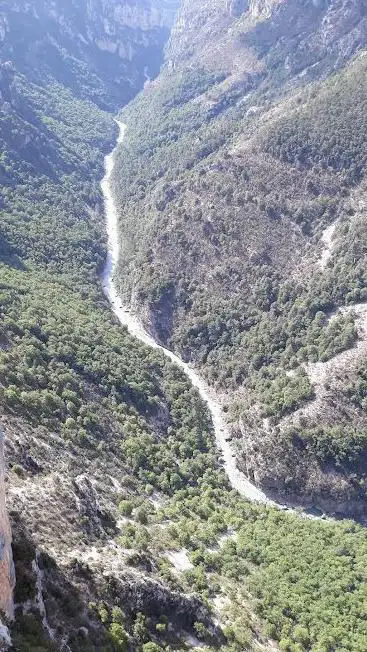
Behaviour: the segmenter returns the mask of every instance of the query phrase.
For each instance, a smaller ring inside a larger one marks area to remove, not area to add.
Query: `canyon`
[[[122,236],[121,267],[117,282],[124,302],[140,315],[155,339],[197,367],[218,392],[227,412],[239,466],[257,486],[276,501],[313,506],[346,516],[366,517],[364,445],[366,422],[363,408],[347,395],[353,393],[339,375],[337,409],[324,404],[318,418],[292,421],[291,415],[313,400],[313,379],[307,375],[307,363],[330,360],[344,350],[360,351],[358,325],[352,307],[366,301],[364,261],[365,255],[365,125],[358,108],[365,102],[366,46],[366,14],[360,3],[307,4],[308,12],[301,2],[240,3],[234,8],[221,1],[197,5],[187,0],[181,7],[167,47],[166,62],[159,77],[120,113],[128,131],[113,180],[121,209],[119,214]],[[347,379],[354,385],[364,378],[365,355],[361,355]],[[336,440],[339,423],[348,430],[353,460]],[[320,262],[319,254],[333,229],[333,255],[327,250]],[[332,312],[338,312],[336,320],[328,321]],[[185,28],[194,23],[193,32]]]
[[[327,641],[336,649],[363,652],[367,635],[364,614],[366,531],[358,522],[366,518],[366,362],[365,357],[366,255],[366,12],[363,2],[182,0],[72,0],[3,2],[0,12],[0,312],[0,423],[5,445],[0,454],[1,605],[3,646],[22,652],[103,652],[205,649],[235,652],[246,649],[324,650]]]
[[[265,504],[272,504],[266,495],[252,484],[244,473],[240,473],[235,460],[235,456],[229,443],[230,431],[226,424],[224,416],[220,405],[214,394],[193,368],[184,362],[170,350],[163,347],[144,329],[138,315],[132,314],[130,310],[122,305],[115,283],[115,278],[120,248],[119,244],[120,238],[117,219],[118,211],[113,195],[111,179],[114,171],[114,162],[116,151],[123,142],[126,129],[126,125],[118,121],[119,131],[116,148],[105,160],[105,175],[101,184],[105,202],[105,210],[108,240],[108,251],[106,264],[102,276],[102,286],[114,312],[122,326],[127,326],[129,333],[145,344],[155,349],[160,349],[176,365],[182,369],[194,387],[197,388],[204,402],[208,405],[214,428],[217,446],[223,457],[223,465],[232,487],[242,495],[250,500]]]

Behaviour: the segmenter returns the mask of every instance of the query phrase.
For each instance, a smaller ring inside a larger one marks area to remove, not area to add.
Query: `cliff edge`
[[[5,470],[4,447],[4,439],[3,434],[0,430],[0,612],[2,612],[9,618],[13,618],[14,613],[13,594],[15,579],[11,542],[11,530],[6,508],[5,487]],[[6,628],[2,627],[0,623],[0,647],[3,641],[6,642],[7,636]]]

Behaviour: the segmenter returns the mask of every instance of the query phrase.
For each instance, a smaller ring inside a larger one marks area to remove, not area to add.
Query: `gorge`
[[[4,437],[6,465],[0,453],[0,586],[3,647],[22,652],[157,652],[275,650],[282,652],[365,652],[366,529],[358,523],[366,518],[366,361],[365,356],[366,250],[366,10],[364,2],[182,0],[34,0],[4,1],[0,10],[0,423]],[[315,518],[300,518],[300,510],[278,509],[286,504],[311,507]],[[10,553],[11,527],[15,581]]]
[[[332,379],[333,390],[326,390],[319,414],[299,422],[295,417],[314,400],[313,378],[306,372],[314,362],[325,363],[347,349],[359,348],[361,334],[352,307],[365,302],[365,122],[360,111],[366,100],[366,15],[361,4],[268,3],[265,8],[255,3],[237,5],[234,11],[221,1],[199,8],[189,0],[182,5],[167,48],[167,59],[160,76],[120,113],[128,127],[125,142],[121,148],[114,183],[120,207],[119,222],[124,235],[121,256],[123,266],[117,280],[124,301],[140,314],[157,339],[199,370],[223,397],[240,468],[267,494],[279,502],[314,504],[323,511],[366,519],[364,448],[366,429],[365,411],[353,388],[365,383],[365,357],[342,371],[349,377]],[[319,256],[331,226],[335,230],[333,253],[321,267]],[[184,26],[195,23],[193,34]]]
[[[118,121],[119,134],[115,151],[105,157],[105,175],[101,184],[104,197],[106,223],[108,239],[108,251],[106,264],[102,276],[102,286],[114,312],[121,324],[127,326],[129,333],[148,346],[161,350],[175,364],[183,370],[194,387],[197,388],[204,402],[208,405],[214,428],[217,446],[223,457],[223,464],[232,487],[242,495],[250,500],[266,504],[272,503],[258,488],[257,489],[237,467],[234,454],[228,441],[230,435],[220,405],[196,371],[171,351],[158,344],[156,340],[144,330],[138,316],[133,314],[122,305],[114,279],[119,259],[119,240],[123,238],[123,234],[119,234],[117,217],[118,213],[112,190],[111,178],[113,174],[115,154],[118,147],[123,142],[126,126]]]

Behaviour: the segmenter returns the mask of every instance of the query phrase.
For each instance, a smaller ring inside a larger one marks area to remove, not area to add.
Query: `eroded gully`
[[[111,180],[114,166],[116,148],[123,142],[126,126],[118,121],[119,133],[116,147],[110,154],[105,157],[105,175],[101,183],[104,200],[106,226],[108,238],[108,253],[106,263],[102,275],[102,283],[104,292],[110,303],[113,311],[121,324],[125,326],[131,334],[145,344],[161,351],[184,371],[192,383],[198,390],[202,398],[207,404],[211,414],[217,446],[221,453],[224,467],[233,488],[250,500],[265,504],[276,505],[276,503],[269,499],[261,490],[251,483],[248,479],[237,467],[231,446],[226,439],[230,437],[230,432],[223,416],[221,407],[210,389],[194,369],[169,350],[158,344],[149,333],[145,331],[138,318],[123,306],[119,297],[114,280],[114,273],[119,255],[119,241],[117,208],[113,197]]]

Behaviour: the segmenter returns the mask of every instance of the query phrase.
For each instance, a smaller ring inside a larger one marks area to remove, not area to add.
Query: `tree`
[[[142,648],[143,652],[161,652],[163,648],[157,644],[152,642],[148,642],[144,644]]]
[[[146,618],[143,613],[139,612],[136,617],[133,627],[133,634],[135,639],[140,643],[144,643],[147,637]]]
[[[120,652],[127,652],[129,645],[129,639],[128,635],[120,623],[114,622],[110,625],[109,631],[111,639],[116,649]]]
[[[120,512],[122,515],[127,517],[131,516],[133,508],[133,503],[129,500],[121,500],[118,507]]]

